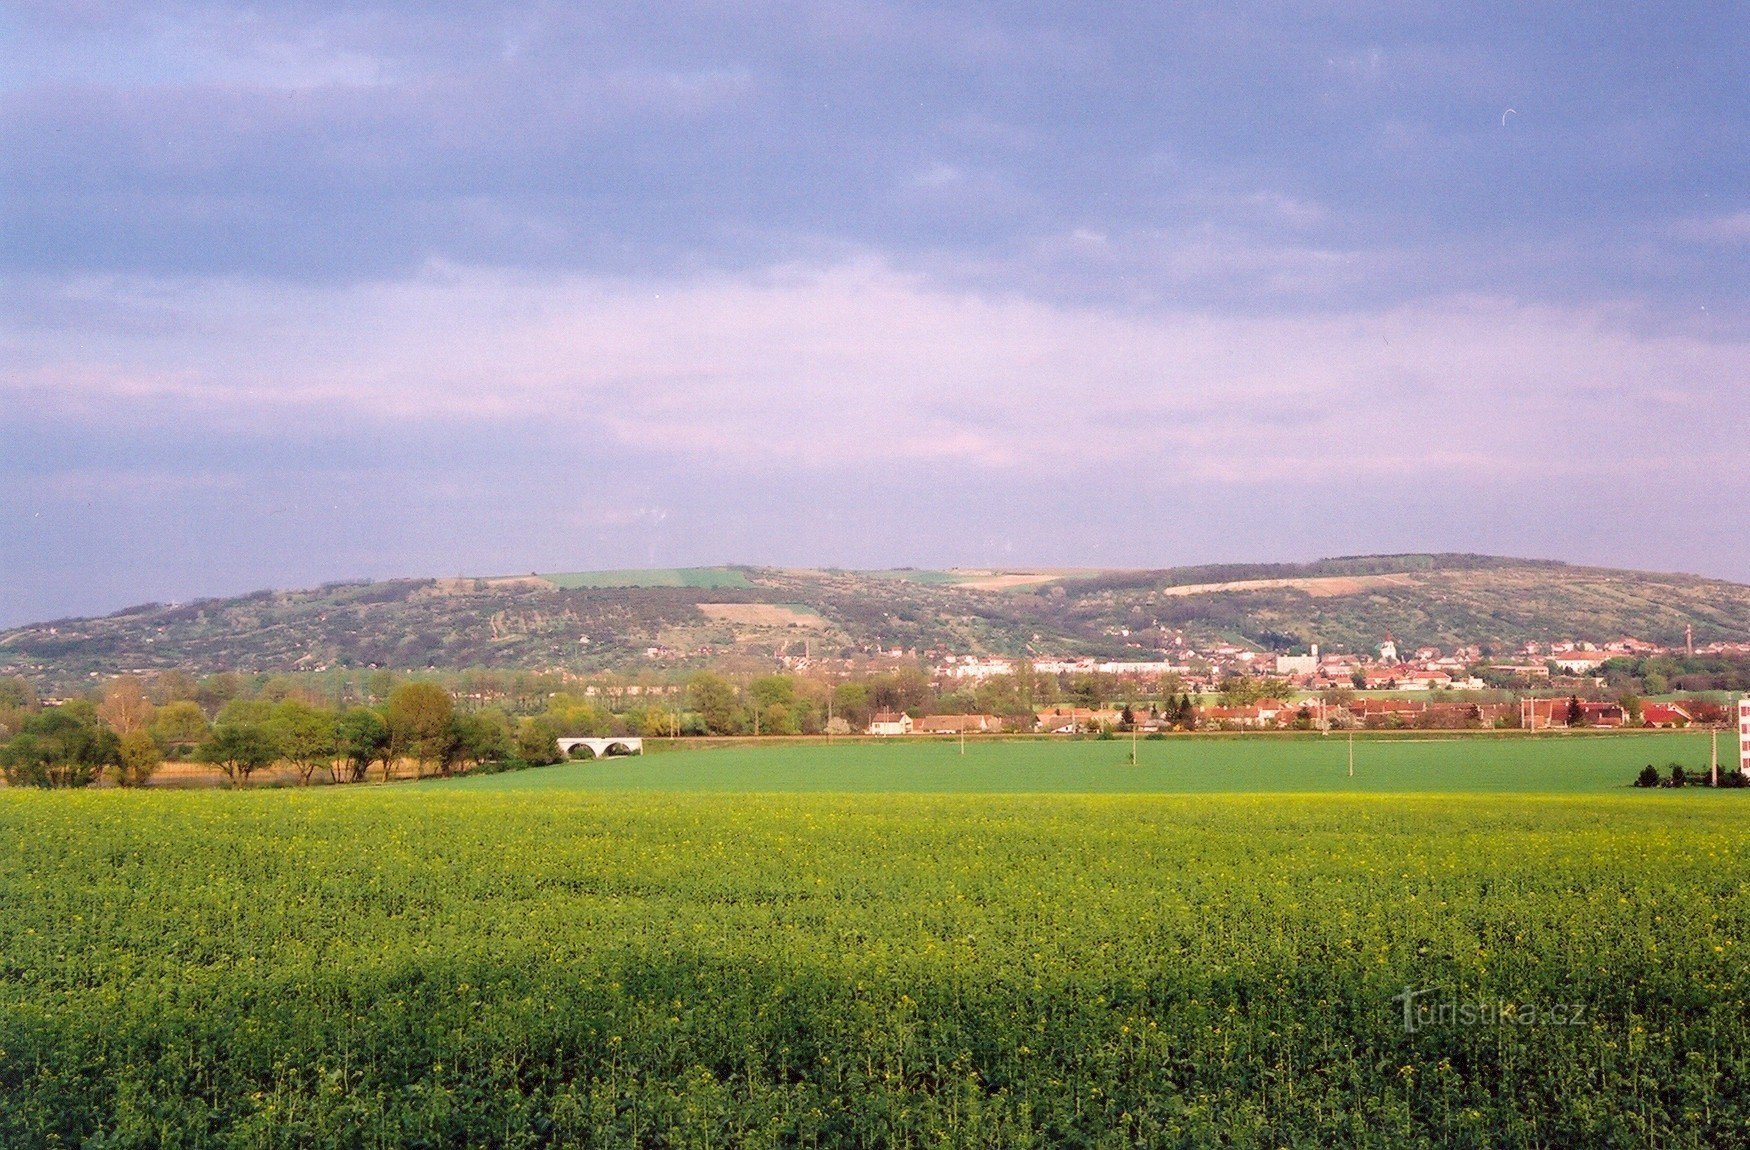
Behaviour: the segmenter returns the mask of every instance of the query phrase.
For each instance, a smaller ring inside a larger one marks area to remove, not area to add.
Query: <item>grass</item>
[[[1140,765],[1131,766],[1129,740],[970,740],[962,757],[956,739],[794,744],[782,742],[569,763],[547,768],[425,785],[465,790],[633,790],[747,792],[1075,793],[1404,793],[1425,792],[1608,793],[1626,789],[1642,766],[1680,761],[1691,771],[1707,769],[1710,736],[1692,732],[1520,736],[1365,736],[1355,741],[1356,775],[1348,778],[1347,740],[1340,736],[1195,736],[1137,743]],[[1722,757],[1736,754],[1735,740],[1722,738]]]
[[[730,567],[707,567],[676,569],[641,569],[549,574],[540,577],[563,589],[591,588],[641,588],[674,587],[710,589],[740,589],[754,586],[741,569]]]

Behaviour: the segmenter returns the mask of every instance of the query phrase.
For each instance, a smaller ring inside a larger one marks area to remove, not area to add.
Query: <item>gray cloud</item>
[[[14,4],[0,36],[0,468],[19,498],[0,507],[0,620],[337,575],[738,560],[810,563],[1155,563],[1439,546],[1525,551],[1750,575],[1750,551],[1661,510],[1678,483],[1748,495],[1738,389],[1749,368],[1747,23],[1735,5],[1549,7],[1467,3],[1428,11],[1316,1],[1216,7],[691,0],[658,7],[531,4]]]

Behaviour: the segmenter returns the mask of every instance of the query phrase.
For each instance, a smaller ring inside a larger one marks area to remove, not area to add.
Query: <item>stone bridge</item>
[[[561,753],[568,759],[581,756],[575,754],[579,747],[586,749],[592,759],[599,759],[616,752],[621,754],[642,755],[642,737],[606,737],[601,738],[560,738],[556,740]]]

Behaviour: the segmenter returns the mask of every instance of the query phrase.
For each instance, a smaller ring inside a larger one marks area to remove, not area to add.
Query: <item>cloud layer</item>
[[[0,80],[0,471],[17,497],[0,508],[0,621],[337,576],[698,562],[1172,562],[1456,545],[1750,576],[1750,552],[1692,510],[1745,496],[1749,108],[1739,73],[1749,22],[1731,5],[1697,5],[1680,19],[1623,3],[1564,16],[1464,4],[1437,17],[1345,5],[1244,5],[1196,15],[1138,6],[929,5],[844,0],[589,13],[542,5],[15,6]]]

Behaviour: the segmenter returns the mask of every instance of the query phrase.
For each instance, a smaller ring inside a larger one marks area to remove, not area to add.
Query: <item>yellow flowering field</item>
[[[1750,1052],[1745,995],[1750,835],[1738,795],[785,795],[381,789],[311,793],[1,793],[0,806],[0,1146],[26,1147],[1069,1146],[1729,1146],[1750,1142]]]

